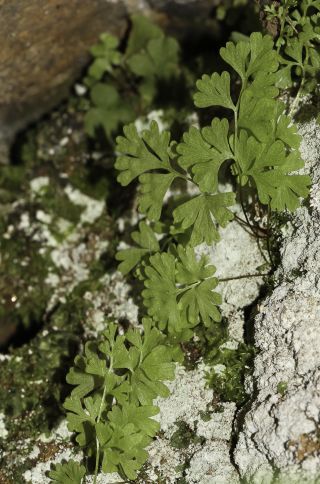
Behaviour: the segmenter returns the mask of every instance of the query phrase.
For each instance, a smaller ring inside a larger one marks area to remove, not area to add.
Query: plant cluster
[[[319,44],[320,38],[320,4],[319,0],[285,0],[282,2],[272,2],[271,5],[264,5],[264,11],[268,22],[276,24],[277,28],[276,39],[276,48],[279,55],[278,57],[281,67],[278,72],[278,81],[277,85],[282,88],[288,88],[292,87],[297,79],[299,80],[299,88],[298,95],[294,104],[291,110],[293,113],[301,94],[310,92],[315,88],[319,74],[320,62]]]
[[[239,406],[245,403],[248,397],[245,388],[245,383],[246,377],[250,375],[252,368],[252,364],[255,353],[254,345],[230,339],[227,322],[223,319],[220,323],[215,325],[211,328],[200,327],[196,329],[196,341],[192,341],[191,346],[191,350],[196,351],[207,365],[206,379],[209,387],[214,390],[214,394],[218,396],[220,402],[234,402]]]
[[[247,41],[229,42],[219,51],[223,61],[233,70],[204,76],[196,82],[195,105],[199,108],[219,108],[225,117],[214,117],[210,125],[200,128],[192,126],[179,142],[172,141],[169,131],[162,131],[154,121],[148,129],[139,132],[134,124],[127,125],[116,141],[118,180],[123,187],[138,179],[138,206],[142,216],[138,229],[132,233],[133,246],[117,253],[116,257],[120,262],[119,268],[125,275],[131,271],[144,285],[142,295],[146,316],[141,327],[119,334],[117,325],[110,323],[99,342],[86,343],[84,355],[76,358],[75,365],[68,374],[67,381],[75,387],[65,404],[69,429],[75,432],[78,444],[84,448],[89,459],[94,461],[94,483],[100,466],[103,472],[117,472],[133,480],[147,457],[146,448],[160,428],[153,418],[159,410],[152,403],[157,396],[166,397],[170,392],[163,381],[173,379],[175,362],[184,359],[180,344],[192,340],[195,329],[203,327],[214,333],[215,325],[222,320],[219,308],[221,297],[215,290],[220,281],[215,277],[215,268],[204,256],[198,257],[194,248],[202,243],[211,244],[219,241],[219,227],[224,227],[235,217],[231,207],[238,201],[243,205],[244,189],[249,190],[253,199],[270,211],[296,210],[302,197],[307,197],[310,177],[296,173],[304,164],[299,153],[300,138],[285,111],[285,105],[277,99],[279,94],[278,81],[279,57],[270,36],[254,32]],[[124,60],[133,72],[140,76],[142,93],[150,85],[144,77],[159,70],[166,71],[161,62],[165,39],[162,35],[147,41],[143,33],[137,34],[140,19],[135,21],[133,40],[129,40]],[[94,47],[96,59],[89,72],[97,80],[113,65],[122,65],[113,40],[104,36],[107,53]],[[167,208],[168,194],[183,182],[188,189],[175,200],[173,210]],[[63,473],[74,472],[75,463],[69,463],[50,474],[60,483]],[[92,87],[101,91],[107,109],[115,94],[98,83]],[[235,191],[219,190],[222,170],[232,181]],[[210,382],[219,386],[227,401],[232,394],[228,381]],[[211,355],[214,361],[230,360],[230,351],[222,349]],[[230,370],[235,380],[239,380],[238,354]],[[239,353],[245,365],[250,357],[248,348],[240,346]],[[88,118],[101,121],[100,114],[88,111]],[[112,127],[104,125],[106,134],[110,135],[120,118]],[[168,45],[169,52],[178,52],[171,40]],[[79,468],[76,482],[81,482],[83,471]],[[166,76],[175,71],[169,62]],[[242,400],[242,388],[236,388]]]
[[[95,456],[95,480],[101,462],[102,471],[107,473],[117,471],[131,479],[135,479],[139,468],[143,465],[147,458],[146,447],[159,430],[159,423],[151,418],[160,410],[153,405],[153,400],[159,396],[164,397],[169,396],[169,390],[163,382],[174,378],[174,361],[181,360],[181,353],[177,347],[168,345],[164,334],[151,324],[151,320],[145,319],[143,323],[143,334],[137,329],[131,329],[123,335],[117,335],[117,324],[110,323],[100,342],[87,342],[83,356],[76,358],[75,365],[67,375],[67,382],[75,386],[70,397],[63,403],[67,411],[68,428],[76,433],[76,442],[86,449],[87,456]]]
[[[185,92],[184,86],[191,74],[180,63],[180,48],[178,42],[172,37],[166,36],[160,28],[142,15],[133,15],[131,19],[131,28],[124,52],[120,47],[118,39],[110,34],[101,34],[99,43],[93,46],[91,50],[94,60],[89,69],[84,81],[90,92],[90,100],[85,117],[85,129],[90,136],[94,136],[102,129],[108,141],[113,143],[112,135],[117,132],[120,126],[134,120],[151,110],[151,106],[156,107],[159,98],[165,93],[166,103],[170,107],[169,84],[172,98],[176,95],[176,91]],[[179,116],[176,112],[171,111],[167,115]]]

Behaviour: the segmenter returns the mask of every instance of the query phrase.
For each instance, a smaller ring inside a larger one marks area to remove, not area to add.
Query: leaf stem
[[[248,274],[231,277],[225,278],[219,278],[219,282],[226,282],[234,280],[249,278],[260,277],[264,277],[270,275],[267,273],[263,273],[261,274]]]
[[[259,238],[265,239],[267,236],[267,230],[257,225],[258,226],[252,226],[255,230],[255,235],[258,239]],[[236,221],[244,228],[244,227],[248,227],[246,220],[242,219],[242,218],[235,214],[234,216]],[[260,235],[256,232],[259,231],[260,231],[265,235]],[[251,231],[246,230],[248,231],[246,232],[251,234]]]
[[[306,72],[304,66],[303,69],[303,74],[299,89],[293,103],[292,104],[288,114],[291,118],[292,117],[296,114],[296,109],[300,100],[302,94],[306,79]]]
[[[100,445],[98,437],[96,435],[96,457],[94,475],[93,484],[96,484],[99,466],[100,456]],[[107,386],[105,382],[104,386],[102,398],[100,403],[99,410],[96,422],[97,425],[100,422],[102,413],[107,393]],[[110,362],[109,371],[112,370],[113,362],[111,357]]]
[[[293,102],[289,112],[289,117],[293,117],[296,112],[296,109],[301,97],[306,80],[306,70],[305,66],[308,64],[309,60],[309,50],[307,45],[305,46],[306,54],[305,59],[301,67],[303,73],[302,78],[299,89],[295,98],[294,102]],[[306,12],[304,12],[304,17],[306,14]]]
[[[243,213],[244,214],[247,226],[249,227],[254,237],[255,237],[259,236],[257,235],[255,230],[251,224],[248,217],[244,204],[242,190],[242,188],[240,184],[238,186],[238,190],[240,203]]]
[[[275,267],[272,255],[270,244],[270,216],[271,214],[270,201],[268,205],[267,224],[268,233],[267,240],[267,249],[270,261],[270,263],[273,269]]]
[[[191,288],[195,287],[200,284],[201,281],[198,281],[194,283],[186,286],[180,289],[177,289],[177,295],[179,295],[188,290],[193,289]]]
[[[288,10],[288,6],[286,3],[285,6],[283,8],[283,14],[280,23],[280,30],[278,38],[277,53],[278,54],[279,54],[281,46],[281,42],[278,41],[281,40],[283,36],[283,33],[286,19]]]

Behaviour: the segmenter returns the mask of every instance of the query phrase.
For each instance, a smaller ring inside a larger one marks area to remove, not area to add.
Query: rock
[[[25,0],[13,3],[9,0],[1,0],[0,5],[0,36],[2,48],[0,55],[0,128],[5,138],[25,126],[27,122],[33,120],[49,109],[67,94],[69,86],[79,75],[89,59],[88,48],[97,40],[98,34],[105,30],[120,35],[124,32],[126,10],[123,3],[105,0],[92,0],[88,1],[74,0],[67,2],[56,0],[49,2],[42,0]]]
[[[250,409],[246,415],[243,428],[240,434],[234,457],[241,475],[252,482],[265,484],[273,482],[274,471],[286,482],[319,482],[320,468],[319,414],[320,402],[320,373],[319,369],[320,353],[320,286],[319,282],[320,260],[320,243],[319,239],[320,219],[320,127],[314,119],[299,126],[303,137],[301,151],[306,163],[306,171],[310,172],[313,179],[310,206],[306,205],[297,210],[288,229],[284,235],[281,253],[281,265],[277,272],[278,285],[260,308],[260,312],[255,321],[255,341],[259,352],[254,361],[254,397]]]
[[[90,58],[88,48],[96,42],[100,33],[107,31],[120,37],[124,35],[128,24],[129,13],[140,11],[150,14],[165,27],[169,27],[171,31],[183,31],[185,36],[188,31],[187,25],[194,27],[195,11],[198,25],[202,28],[212,6],[212,0],[167,0],[159,2],[140,0],[70,0],[66,2],[59,0],[22,0],[15,2],[8,0],[0,0],[0,41],[1,45],[0,62],[0,161],[8,158],[7,146],[17,132],[46,112],[67,96],[69,88],[80,75]]]

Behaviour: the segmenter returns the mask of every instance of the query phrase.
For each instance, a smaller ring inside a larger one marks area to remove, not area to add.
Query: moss
[[[62,404],[69,391],[68,386],[65,382],[66,373],[79,349],[83,329],[81,323],[85,320],[86,302],[77,296],[71,295],[65,304],[60,306],[52,315],[49,321],[43,326],[43,330],[39,333],[28,343],[19,348],[11,348],[8,359],[1,362],[0,386],[4,391],[0,393],[0,408],[6,415],[6,428],[8,432],[5,445],[6,453],[0,462],[0,468],[8,468],[12,471],[15,466],[30,449],[24,450],[17,447],[16,442],[33,441],[42,433],[48,433],[57,423],[64,414]]]
[[[0,343],[5,340],[5,332],[7,327],[22,324],[27,327],[33,324],[39,324],[43,315],[50,292],[44,281],[48,273],[49,264],[46,258],[41,253],[41,244],[33,240],[24,232],[15,226],[11,225],[12,218],[19,217],[18,212],[10,216],[6,224],[0,222],[2,229],[2,235],[11,226],[13,229],[8,240],[3,235],[0,239],[0,248],[2,256],[0,263],[0,292],[1,296],[0,313],[0,325],[3,335],[0,339]],[[33,303],[37,300],[37,304]]]
[[[288,382],[282,381],[278,383],[277,388],[277,392],[282,396],[284,396],[287,391],[288,386]]]
[[[62,404],[70,390],[65,381],[66,374],[85,340],[87,312],[94,304],[83,297],[86,292],[95,293],[101,289],[100,279],[110,265],[110,257],[106,247],[115,241],[111,220],[105,209],[99,218],[84,223],[80,220],[84,207],[74,204],[67,195],[65,187],[70,185],[95,199],[105,198],[109,184],[106,173],[94,161],[90,161],[88,141],[82,130],[82,115],[69,104],[62,107],[19,139],[13,150],[14,164],[4,168],[0,176],[0,247],[1,251],[0,272],[0,345],[7,356],[1,359],[0,384],[0,412],[5,412],[5,424],[8,434],[0,443],[0,482],[23,483],[22,473],[36,465],[28,457],[37,438],[43,433],[49,434],[64,414]],[[72,262],[73,253],[80,254],[83,273],[78,281],[72,274],[69,282],[67,271],[61,267],[56,267],[51,256],[53,250],[66,250]],[[47,460],[47,454],[56,450],[56,443],[46,444],[46,450],[38,440],[41,451],[36,460]],[[57,278],[57,286],[47,279],[51,273]],[[35,179],[41,180],[45,182],[35,189]]]
[[[192,444],[203,444],[205,439],[196,435],[196,434],[188,425],[188,424],[183,421],[178,421],[180,422],[176,422],[177,429],[171,437],[170,442],[171,446],[178,449],[184,449],[188,448]]]
[[[84,211],[84,208],[79,206],[72,203],[67,195],[64,191],[63,187],[60,185],[51,181],[49,185],[45,188],[44,192],[41,196],[39,203],[44,210],[54,217],[53,222],[60,218],[62,218],[76,225],[80,220],[81,213]]]
[[[191,353],[203,358],[205,362],[211,369],[206,373],[206,377],[209,387],[213,389],[221,402],[234,401],[240,406],[246,401],[247,397],[244,384],[246,376],[250,374],[252,370],[252,365],[255,351],[253,346],[242,342],[236,342],[231,346],[226,321],[220,323],[216,323],[212,329],[202,328],[197,329],[197,341],[191,345]]]

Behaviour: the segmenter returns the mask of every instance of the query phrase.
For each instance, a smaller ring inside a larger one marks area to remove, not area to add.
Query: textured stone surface
[[[89,47],[96,41],[101,32],[108,31],[118,36],[122,36],[126,30],[130,13],[140,11],[150,15],[164,27],[178,34],[182,32],[186,36],[191,25],[195,30],[194,20],[196,11],[197,24],[203,28],[214,2],[207,0],[167,0],[163,1],[129,0],[59,0],[0,0],[0,159],[7,159],[7,143],[17,131],[50,109],[67,95],[69,88],[82,71],[89,61]]]
[[[2,47],[0,54],[0,126],[4,135],[23,126],[28,119],[32,119],[49,108],[66,94],[70,83],[78,76],[89,58],[88,47],[97,40],[99,33],[107,29],[120,35],[125,29],[124,18],[126,10],[122,3],[105,0],[70,0],[66,2],[59,0],[19,0],[15,2],[3,0],[0,4],[0,39]]]
[[[250,410],[247,414],[235,454],[235,458],[242,476],[253,479],[255,483],[272,483],[272,470],[277,469],[281,477],[289,482],[319,482],[320,466],[319,416],[320,402],[320,288],[319,281],[320,259],[320,242],[319,238],[320,224],[320,126],[313,120],[300,126],[300,131],[303,136],[301,151],[306,163],[306,170],[310,172],[313,179],[310,207],[308,202],[296,212],[284,233],[284,238],[281,253],[281,265],[277,272],[278,284],[270,297],[266,299],[255,322],[255,339],[259,352],[255,360],[254,379],[254,397]],[[280,383],[285,390],[278,389]]]

